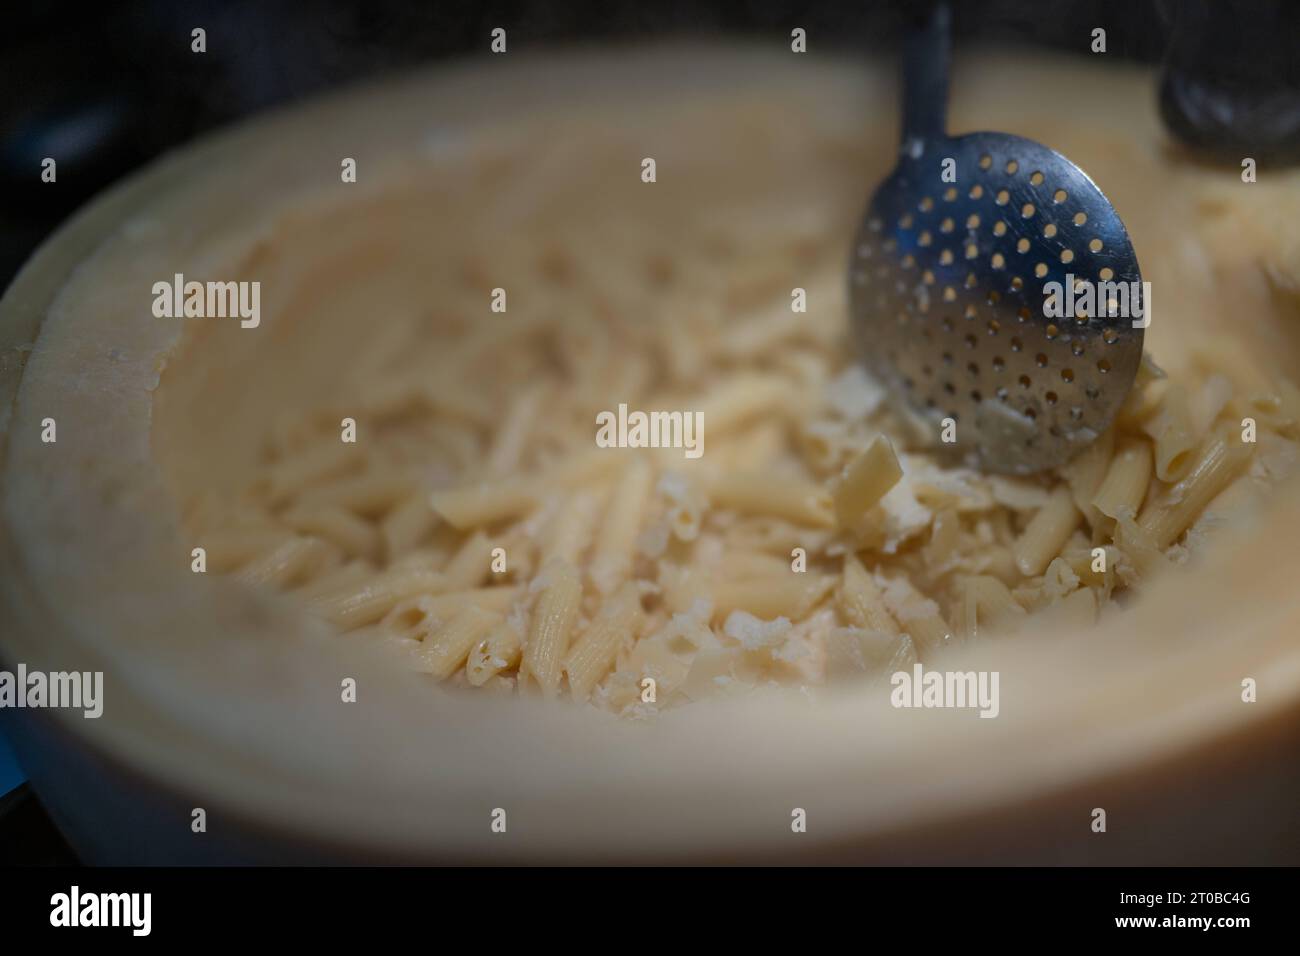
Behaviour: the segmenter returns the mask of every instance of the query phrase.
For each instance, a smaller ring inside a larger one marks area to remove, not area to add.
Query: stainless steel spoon
[[[990,471],[1023,474],[1062,464],[1108,428],[1138,374],[1149,304],[1129,236],[1113,206],[1082,170],[1058,153],[1034,141],[1006,133],[978,132],[955,137],[945,135],[950,14],[940,3],[905,44],[902,142],[897,167],[876,191],[855,240],[850,260],[850,304],[854,338],[866,367],[887,385],[897,405],[919,420],[937,448],[949,447],[970,463]],[[1082,296],[1092,282],[1092,313],[1051,317],[1049,304],[1068,306],[1072,291]]]

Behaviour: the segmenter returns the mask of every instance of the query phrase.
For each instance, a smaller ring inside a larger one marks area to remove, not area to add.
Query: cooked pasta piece
[[[543,565],[555,560],[576,567],[581,563],[591,542],[595,527],[603,505],[606,489],[602,488],[573,492],[566,500],[563,507],[557,510],[549,526],[543,551]]]
[[[314,486],[303,492],[299,502],[305,507],[323,507],[334,506],[350,510],[367,517],[382,515],[403,500],[413,489],[413,484],[406,476],[371,473]]]
[[[1144,507],[1138,519],[1138,526],[1151,537],[1156,547],[1164,549],[1179,538],[1213,498],[1226,488],[1245,467],[1255,446],[1244,442],[1231,429],[1209,435],[1198,451],[1185,478],[1157,496]]]
[[[448,562],[443,571],[448,590],[460,590],[480,586],[489,576],[493,543],[485,533],[477,531],[468,538],[457,552]]]
[[[466,676],[472,686],[482,686],[502,672],[518,665],[520,659],[522,644],[518,626],[508,620],[497,625],[469,652],[466,663]]]
[[[1091,503],[1096,510],[1110,519],[1118,519],[1122,513],[1134,517],[1141,506],[1152,475],[1153,455],[1150,443],[1140,438],[1126,438],[1118,446],[1101,483],[1093,496]]]
[[[390,562],[405,553],[421,542],[434,528],[437,523],[437,516],[430,504],[427,493],[417,491],[409,495],[394,507],[384,518],[380,527],[385,556]]]
[[[740,377],[719,387],[704,399],[699,410],[714,440],[741,423],[762,414],[784,414],[799,406],[803,398],[788,382],[776,377]]]
[[[487,475],[494,478],[507,477],[518,470],[528,444],[528,433],[542,405],[545,389],[540,386],[534,386],[518,395],[511,404],[504,423],[497,431],[487,458],[485,469]]]
[[[365,459],[352,444],[344,443],[336,436],[334,440],[324,442],[304,452],[299,452],[272,465],[266,470],[271,501],[280,502],[288,500],[308,486],[339,477],[347,472],[359,469]]]
[[[982,624],[987,623],[990,627],[1000,630],[1008,629],[1025,617],[1025,610],[1016,600],[1005,584],[998,579],[990,576],[972,576],[965,581],[968,604],[973,613],[969,612],[968,625],[971,629],[971,636],[979,636]]]
[[[542,490],[537,483],[515,478],[508,478],[434,492],[429,500],[433,510],[456,529],[467,530],[528,513],[536,507]]]
[[[1114,429],[1107,431],[1069,462],[1063,469],[1075,506],[1083,515],[1090,525],[1097,526],[1100,513],[1093,503],[1094,496],[1106,475],[1114,454]]]
[[[520,681],[533,680],[547,697],[554,697],[559,689],[563,657],[568,648],[579,613],[582,591],[579,574],[573,566],[558,560],[544,566],[540,575],[544,585],[538,596],[527,641],[524,647],[520,669]]]
[[[259,525],[251,527],[236,526],[212,529],[201,534],[198,540],[205,552],[207,571],[217,573],[235,571],[257,557],[268,554],[295,537],[294,533],[286,528]]]
[[[313,509],[294,509],[285,513],[282,519],[287,526],[302,534],[313,535],[331,542],[339,547],[350,557],[373,559],[378,556],[380,537],[374,525],[340,507],[321,507]]]
[[[241,568],[235,576],[248,585],[281,588],[289,587],[306,576],[329,567],[331,552],[327,545],[318,538],[302,536],[287,541]]]
[[[441,628],[425,639],[415,654],[417,668],[440,680],[446,679],[463,666],[470,651],[491,628],[502,620],[501,615],[467,604]]]
[[[1017,567],[1024,576],[1040,575],[1054,556],[1058,554],[1082,519],[1082,515],[1075,505],[1073,496],[1067,485],[1056,489],[1042,508],[1034,515],[1015,545],[1015,556]]]
[[[311,604],[315,611],[332,623],[347,628],[357,627],[377,621],[401,600],[419,594],[434,594],[449,590],[445,575],[428,568],[397,568],[381,573],[358,587],[352,584],[346,584],[334,590],[314,595]]]
[[[609,594],[628,577],[633,564],[636,539],[640,532],[650,493],[653,471],[647,460],[637,459],[626,468],[608,506],[596,542],[591,565],[591,579],[602,594]]]
[[[1172,482],[1182,477],[1190,468],[1197,438],[1193,433],[1191,412],[1185,389],[1180,385],[1171,385],[1165,392],[1158,410],[1142,427],[1154,442],[1153,457],[1155,473],[1161,481]]]
[[[730,473],[713,477],[707,489],[714,506],[749,513],[769,514],[814,527],[830,527],[834,525],[834,516],[829,495],[822,487],[810,482],[756,473]]]
[[[715,582],[710,592],[716,618],[723,619],[733,610],[745,610],[759,618],[769,619],[778,617],[801,618],[807,615],[826,595],[834,585],[834,576],[808,573],[802,574],[788,571],[779,576],[733,579],[728,577]]]
[[[565,657],[563,668],[568,680],[570,691],[575,700],[586,700],[593,688],[612,668],[621,647],[636,640],[644,623],[638,588],[634,584],[626,583],[604,602],[592,623],[578,639]]]

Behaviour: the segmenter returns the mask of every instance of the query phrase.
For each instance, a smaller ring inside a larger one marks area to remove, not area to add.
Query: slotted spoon
[[[934,444],[988,471],[1025,474],[1062,464],[1107,429],[1130,389],[1140,366],[1147,315],[1138,263],[1127,232],[1116,211],[1092,180],[1064,156],[1034,141],[1006,133],[977,132],[955,137],[945,135],[950,13],[941,3],[909,34],[905,45],[902,143],[897,167],[876,191],[855,240],[850,259],[849,294],[853,332],[863,362]],[[1085,283],[1094,283],[1092,314],[1048,316],[1049,283],[1059,283],[1058,304],[1068,305],[1067,285],[1082,295]]]

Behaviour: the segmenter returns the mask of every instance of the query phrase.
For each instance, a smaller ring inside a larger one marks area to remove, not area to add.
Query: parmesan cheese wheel
[[[838,262],[871,187],[894,164],[893,66],[692,45],[448,67],[277,111],[173,153],[100,197],[43,246],[0,301],[0,653],[30,669],[104,671],[104,716],[51,710],[18,741],[40,793],[90,858],[102,861],[341,857],[415,860],[768,860],[788,852],[792,807],[808,808],[810,859],[1224,862],[1216,825],[1173,797],[1228,746],[1249,758],[1257,789],[1236,806],[1253,815],[1285,812],[1295,772],[1265,748],[1293,741],[1300,702],[1300,602],[1289,560],[1300,532],[1295,482],[1275,480],[1269,494],[1210,503],[1214,536],[1182,543],[1188,565],[1157,577],[1092,630],[1074,622],[1094,601],[1075,602],[1054,617],[1016,616],[1016,632],[951,650],[944,669],[999,674],[997,718],[892,706],[888,686],[828,685],[810,704],[798,682],[817,670],[818,646],[850,636],[857,657],[914,661],[936,635],[892,658],[877,631],[840,629],[807,606],[788,647],[787,687],[764,686],[625,722],[529,696],[432,683],[407,665],[409,634],[341,640],[330,618],[311,612],[322,592],[280,595],[218,572],[194,573],[205,506],[220,498],[220,525],[262,535],[258,579],[291,588],[319,573],[354,582],[389,550],[436,556],[451,567],[462,541],[420,508],[423,486],[447,483],[448,474],[409,475],[401,466],[433,441],[450,470],[491,463],[509,477],[531,453],[519,434],[537,435],[543,447],[568,448],[543,392],[528,392],[530,324],[555,313],[568,280],[601,291],[563,319],[584,329],[582,352],[552,357],[576,383],[608,366],[652,378],[650,322],[723,298],[741,308],[785,295],[792,275],[835,249]],[[1142,69],[1022,56],[976,56],[956,62],[950,125],[953,130],[1004,129],[1051,144],[1091,174],[1122,214],[1156,298],[1146,348],[1169,374],[1200,381],[1216,372],[1246,391],[1293,373],[1300,355],[1300,173],[1262,169],[1258,183],[1196,162],[1165,138],[1154,109],[1153,77]],[[294,423],[322,408],[331,429],[354,416],[359,446],[375,436],[349,408],[428,406],[456,427],[386,445],[395,478],[295,501],[295,531],[325,543],[285,548],[267,524],[305,472],[348,476],[350,465],[329,455],[263,474],[272,438],[293,447]],[[798,411],[821,372],[799,356],[833,340],[834,305],[788,329],[778,309],[724,346],[691,337],[656,358],[684,382],[706,382],[748,369],[772,340],[791,343],[782,362],[810,386],[768,396],[769,408]],[[965,498],[907,458],[873,546],[905,553],[923,542],[908,536]],[[672,654],[691,636],[709,672],[679,677],[689,689],[736,676],[712,645],[690,579],[664,580],[661,620],[691,617],[638,657],[673,673]],[[1173,836],[1154,860],[1140,846],[1089,842],[1085,814],[1109,793],[1115,807],[1146,807],[1117,778],[1139,781]],[[158,282],[261,283],[254,326],[235,317],[160,317],[153,308]],[[428,584],[409,565],[386,569],[412,591],[383,604],[333,609],[364,626],[393,612],[414,632],[460,605],[419,601]],[[461,618],[457,634],[491,636],[505,675],[482,676],[483,687],[512,690],[521,627],[514,604]],[[195,806],[215,808],[270,838],[170,842],[159,834]],[[487,368],[473,388],[445,388],[438,376],[385,378],[372,373],[431,345],[465,369]],[[1087,571],[1051,566],[1034,595],[1014,593],[1000,578],[1018,573],[1007,549],[979,574],[979,602],[1035,601]],[[978,506],[1006,513],[1005,534],[1048,498],[1033,486],[994,487]],[[766,453],[785,435],[757,429],[742,446],[704,445],[721,462]],[[935,604],[887,575],[876,583],[912,611],[898,615],[935,621]],[[574,527],[592,517],[576,504],[555,547],[571,554],[603,532]],[[128,820],[81,798],[86,780],[139,808]],[[539,414],[489,447],[478,437],[504,411]],[[699,494],[681,491],[675,526],[695,535]],[[509,841],[493,839],[489,814],[498,806],[512,814]],[[837,265],[805,284],[843,296]],[[1237,408],[1209,385],[1201,417]],[[1288,470],[1283,447],[1258,451],[1277,476]],[[731,631],[787,639],[741,615]],[[505,545],[548,534],[540,514]],[[731,350],[727,363],[700,362],[692,347]],[[495,542],[476,538],[457,574]],[[692,545],[665,530],[660,555]],[[668,305],[649,292],[669,280],[679,289]],[[501,507],[530,511],[529,487]],[[357,182],[340,178],[340,161],[357,160]],[[587,608],[554,619],[585,628]],[[43,421],[57,422],[57,442],[42,441]],[[656,182],[643,181],[643,158],[655,159]],[[1243,681],[1254,681],[1255,703],[1242,703]],[[641,689],[611,687],[635,704]]]

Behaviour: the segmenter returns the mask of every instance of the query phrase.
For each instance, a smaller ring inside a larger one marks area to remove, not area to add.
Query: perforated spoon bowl
[[[920,420],[933,443],[988,471],[1025,474],[1062,464],[1108,429],[1137,376],[1148,315],[1137,259],[1120,216],[1092,180],[1066,157],[1036,142],[1006,133],[979,132],[953,137],[945,134],[950,12],[940,4],[907,39],[904,55],[903,133],[898,165],[876,191],[855,239],[850,259],[849,296],[854,337],[865,366],[888,386],[895,403]],[[1081,304],[1076,314],[1048,314],[1067,310],[1073,300]],[[1087,307],[1087,284],[1092,284],[1092,308]]]

